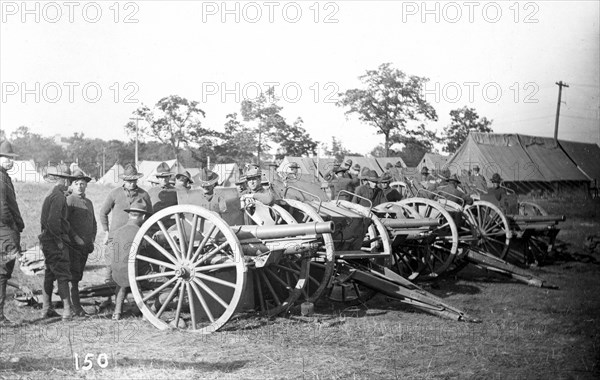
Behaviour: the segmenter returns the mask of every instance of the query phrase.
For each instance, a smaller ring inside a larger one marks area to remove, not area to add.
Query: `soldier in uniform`
[[[85,192],[87,185],[91,178],[80,169],[76,168],[73,173],[73,181],[71,185],[72,192],[66,199],[68,210],[68,220],[74,234],[81,239],[84,243],[83,245],[72,244],[69,248],[69,253],[71,276],[71,286],[70,290],[72,306],[72,311],[75,316],[86,316],[87,314],[80,304],[78,285],[82,278],[84,269],[89,255],[94,249],[94,243],[97,231],[97,225],[92,202],[86,197]]]
[[[494,173],[491,178],[492,185],[493,185],[492,189],[488,190],[489,194],[493,195],[496,200],[497,200],[501,205],[504,200],[505,202],[506,194],[506,190],[505,190],[500,186],[502,182],[503,181],[501,177],[498,173]]]
[[[45,176],[46,180],[55,181],[55,186],[44,200],[41,213],[41,233],[39,237],[40,243],[45,259],[45,270],[43,288],[43,296],[42,319],[58,315],[51,307],[51,299],[55,281],[57,281],[58,293],[64,305],[62,319],[66,321],[72,319],[71,306],[71,299],[69,287],[69,281],[71,281],[71,275],[69,253],[69,246],[75,245],[82,246],[86,243],[73,232],[68,220],[68,208],[65,195],[72,179],[69,168],[63,165],[48,167]]]
[[[201,191],[199,198],[198,196],[199,205],[209,210],[217,213],[221,215],[227,212],[227,207],[225,199],[221,196],[214,193],[214,189],[217,183],[219,178],[218,174],[207,169],[203,168],[199,175],[198,180]]]
[[[125,211],[131,204],[139,199],[145,202],[148,211],[152,212],[152,205],[150,197],[148,193],[137,185],[138,180],[144,176],[132,165],[127,165],[120,177],[124,181],[122,186],[114,189],[109,193],[102,206],[99,213],[100,222],[105,235],[103,242],[106,245],[110,245],[114,232],[127,223],[128,215]],[[110,265],[107,265],[107,275],[104,282],[111,282]],[[112,213],[110,224],[107,217]]]
[[[487,192],[488,188],[487,182],[484,176],[480,174],[480,169],[477,165],[473,167],[473,174],[470,179],[470,181],[477,190],[483,192]]]
[[[129,207],[124,210],[128,215],[128,219],[125,225],[116,230],[113,237],[114,244],[112,245],[111,264],[114,281],[117,285],[115,296],[116,296],[115,309],[112,319],[117,320],[121,318],[123,303],[129,290],[129,281],[128,270],[129,254],[134,238],[144,221],[145,217],[150,214],[147,203],[140,199],[136,199]],[[147,273],[149,269],[149,265],[138,259],[137,264],[138,275]],[[143,254],[146,244],[144,241],[137,254]]]
[[[238,193],[242,194],[241,193],[246,190],[246,183],[247,181],[245,176],[243,175],[235,182],[236,188],[237,186]]]
[[[339,195],[339,199],[343,200],[352,201],[352,195],[345,193],[339,193],[343,190],[354,193],[360,181],[359,178],[354,178],[348,171],[352,164],[352,160],[348,159],[344,164],[334,163],[334,167],[324,175],[324,179],[329,182],[329,187],[331,190],[331,196],[333,200]]]
[[[262,172],[258,166],[254,165],[250,165],[247,170],[245,174],[247,182],[247,189],[241,193],[241,197],[242,201],[247,201],[252,202],[252,200],[257,200],[266,205],[270,206],[274,204],[275,198],[271,191],[264,189],[261,185]]]
[[[175,189],[180,190],[187,190],[191,189],[191,186],[194,182],[189,171],[184,171],[181,173],[179,173],[175,175]]]
[[[152,212],[156,213],[163,209],[177,204],[177,192],[173,185],[169,182],[173,174],[168,166],[165,162],[158,165],[155,175],[159,181],[159,185],[148,190],[148,195],[149,194],[152,206]],[[164,220],[163,222],[167,228],[176,222],[172,220]]]
[[[460,182],[456,174],[452,174],[448,179],[448,183],[445,185],[441,185],[437,188],[436,193],[441,196],[451,201],[456,202],[460,198],[465,204],[469,205],[473,204],[473,199],[469,195],[458,189],[458,185]]]
[[[376,172],[370,169],[367,173],[361,176],[363,180],[367,181],[367,184],[356,187],[356,195],[353,197],[352,202],[362,205],[366,207],[372,206],[366,201],[363,198],[370,200],[373,204],[373,207],[381,198],[382,194],[382,190],[377,185],[379,179]]]
[[[4,305],[6,297],[6,290],[8,281],[11,277],[14,267],[16,259],[21,260],[20,236],[25,226],[16,200],[16,196],[11,179],[7,172],[8,170],[12,169],[16,155],[11,144],[7,141],[3,141],[0,145],[0,241],[1,245],[0,256],[0,327],[11,327],[16,325],[5,317],[4,312]]]
[[[293,183],[299,180],[301,176],[297,173],[300,168],[299,164],[295,162],[292,162],[288,167],[284,168],[284,171],[280,172],[278,172],[278,174],[281,178],[284,184],[284,186],[293,185]]]
[[[395,189],[390,187],[390,183],[392,180],[392,176],[388,173],[383,173],[379,180],[379,184],[382,191],[381,194],[381,199],[377,201],[377,204],[388,202],[394,202],[402,200],[402,195]],[[375,202],[372,206],[376,206]]]

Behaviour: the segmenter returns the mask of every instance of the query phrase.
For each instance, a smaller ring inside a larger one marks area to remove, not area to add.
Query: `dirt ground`
[[[284,316],[268,319],[250,315],[238,315],[219,332],[207,336],[179,331],[160,331],[140,317],[131,316],[118,322],[110,320],[110,310],[98,310],[97,304],[102,299],[86,300],[85,308],[96,316],[66,323],[55,321],[40,323],[38,309],[28,306],[19,308],[16,301],[8,301],[7,314],[11,319],[22,322],[21,327],[0,329],[0,378],[22,379],[59,378],[105,379],[190,378],[240,379],[286,378],[309,379],[369,379],[373,378],[448,379],[595,379],[600,377],[600,255],[587,253],[583,245],[585,237],[600,232],[600,203],[591,201],[537,200],[552,213],[565,213],[569,219],[560,226],[561,253],[554,263],[530,270],[560,288],[556,290],[531,287],[474,267],[467,267],[455,276],[423,285],[428,291],[444,299],[447,303],[481,319],[479,324],[450,321],[420,312],[395,300],[379,295],[363,307],[341,308],[325,303],[317,303],[314,317],[302,317],[296,309]],[[27,226],[22,239],[29,246],[35,244],[42,198],[49,186],[16,184],[18,198]],[[99,284],[103,258],[93,255],[83,281]],[[107,189],[91,184],[88,193],[98,211]],[[36,289],[40,288],[42,278],[25,276],[16,269],[13,278]]]

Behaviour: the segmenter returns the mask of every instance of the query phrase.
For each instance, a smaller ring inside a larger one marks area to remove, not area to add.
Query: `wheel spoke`
[[[177,277],[174,277],[169,280],[156,289],[155,289],[147,295],[142,299],[143,301],[144,302],[158,294],[160,292],[178,279]]]
[[[138,276],[134,279],[137,281],[148,280],[148,279],[164,277],[168,276],[175,275],[176,272],[174,271],[171,271],[167,272],[163,272],[148,274],[149,275]]]
[[[195,276],[204,280],[212,282],[225,286],[235,289],[236,287],[236,283],[231,282],[227,281],[211,276],[206,275],[201,273],[195,273]]]
[[[214,323],[214,319],[213,315],[208,306],[204,298],[201,293],[196,284],[192,282],[190,284],[195,293],[199,300],[206,314],[211,322],[212,323]]]
[[[203,250],[206,244],[210,238],[216,227],[214,224],[209,231],[204,237],[199,246],[196,250],[191,260],[193,263],[201,253]]]
[[[186,236],[181,219],[181,213],[177,213],[174,215],[179,236],[179,247],[181,254],[182,260],[185,256],[187,251],[186,242],[187,237]],[[190,243],[191,245],[191,240]]]
[[[182,307],[185,289],[186,288],[184,284],[185,283],[181,283],[176,312],[175,317],[175,326],[178,326],[179,324],[180,315]]]
[[[165,301],[158,312],[157,311],[156,317],[159,318],[166,309],[168,305],[171,301],[174,296],[175,292],[176,292],[178,287],[182,285],[182,281],[181,280],[177,282],[168,295]]]
[[[178,260],[174,256],[161,246],[155,241],[145,234],[143,237],[145,241],[152,245],[152,246],[170,261],[174,264],[178,264]]]
[[[161,220],[160,219],[157,223],[159,226],[163,234],[175,256],[176,256],[178,260],[181,260],[181,253],[177,247],[174,241]]]
[[[136,258],[159,266],[163,266],[170,269],[175,270],[176,270],[176,268],[173,264],[158,260],[145,256],[141,255],[137,255]]]
[[[198,215],[194,214],[192,221],[189,243],[186,255],[186,259],[191,260],[194,243],[196,236],[198,220]]]
[[[266,310],[266,307],[262,290],[262,282],[258,273],[258,270],[256,270],[252,272],[255,280],[255,284],[258,292],[260,306],[262,311]]]
[[[220,297],[209,287],[200,280],[198,278],[194,278],[193,281],[194,282],[199,285],[202,289],[218,302],[226,309],[229,307],[229,304],[227,303]]]
[[[265,274],[268,274],[289,291],[293,290],[292,289],[292,288],[288,286],[288,284],[279,277],[272,271],[267,268],[265,268]],[[284,272],[287,273],[289,272]]]
[[[198,267],[196,267],[196,271],[204,272],[207,271],[221,269],[235,267],[237,263],[233,262],[228,262],[220,264],[209,265]]]
[[[205,262],[214,256],[219,252],[220,252],[231,243],[227,240],[221,244],[205,255],[196,263],[193,265],[197,266]],[[225,254],[226,256],[230,257],[232,256],[226,253]]]
[[[186,282],[186,287],[189,304],[192,322],[192,329],[196,331],[196,324],[197,322],[196,317],[195,302],[193,296],[193,291],[192,291],[190,283]]]
[[[262,271],[259,271],[259,274],[273,297],[274,300],[279,307],[281,304],[281,302],[278,297],[269,280],[266,276]]]

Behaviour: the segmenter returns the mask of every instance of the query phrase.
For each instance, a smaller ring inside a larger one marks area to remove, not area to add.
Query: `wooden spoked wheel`
[[[430,279],[435,278],[447,270],[456,258],[459,252],[459,238],[457,225],[449,212],[440,203],[424,198],[410,198],[397,202],[413,209],[423,218],[441,220],[440,225],[431,228],[427,236],[422,239],[411,242],[400,248],[398,256],[404,268],[398,269],[401,275],[411,271],[410,278]]]
[[[287,311],[303,293],[307,283],[310,267],[310,257],[304,254],[292,254],[288,253],[280,255],[275,261],[266,265],[259,265],[259,259],[255,258],[254,265],[250,271],[253,281],[255,308],[263,315],[274,316]],[[283,207],[279,205],[267,206],[257,202],[256,206],[269,209],[271,218],[261,218],[261,225],[298,224],[293,216]],[[274,249],[281,248],[286,241],[282,239],[275,239],[271,241],[264,239],[263,243],[268,246],[274,243]],[[277,257],[278,253],[272,252],[271,254]]]
[[[546,260],[553,250],[557,235],[559,230],[555,228],[549,228],[542,230],[525,231],[523,238],[525,246],[526,258],[529,262],[538,263]],[[531,202],[519,202],[519,215],[526,216],[548,216],[549,214],[540,206]]]
[[[202,333],[210,333],[219,329],[231,318],[239,304],[246,282],[246,267],[240,242],[229,226],[217,215],[199,206],[187,205],[178,205],[163,209],[149,218],[141,227],[134,239],[129,257],[128,272],[131,289],[137,305],[147,319],[159,329],[175,328],[192,330]],[[161,219],[174,220],[175,224],[171,229],[167,230]],[[147,232],[159,230],[152,237]]]
[[[308,271],[308,278],[306,283],[302,290],[300,301],[315,302],[319,299],[329,284],[334,270],[334,247],[332,235],[328,232],[321,235],[321,247],[315,256],[310,259],[310,265]],[[324,220],[312,206],[297,200],[289,199],[285,199],[286,206],[283,207],[288,209],[294,220],[300,223],[315,222],[324,222]]]
[[[465,206],[464,211],[467,222],[471,223],[475,228],[476,234],[473,241],[473,246],[502,259],[505,258],[509,250],[511,235],[510,226],[506,217],[500,209],[492,203],[485,201],[476,201],[471,205]]]
[[[350,210],[363,217],[372,219],[360,250],[365,253],[373,254],[372,258],[368,257],[352,258],[352,253],[340,260],[350,262],[352,266],[358,266],[371,269],[377,266],[375,264],[383,265],[388,261],[391,256],[391,242],[387,230],[376,215],[372,213],[370,209],[355,203],[341,200],[335,202],[340,206]],[[366,287],[350,278],[340,274],[336,271],[333,275],[332,282],[328,292],[328,299],[333,302],[342,304],[346,306],[357,306],[365,303],[377,294],[376,290]]]

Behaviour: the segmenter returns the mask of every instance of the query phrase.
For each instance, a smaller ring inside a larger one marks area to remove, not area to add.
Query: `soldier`
[[[366,174],[362,176],[363,180],[367,181],[367,184],[356,187],[356,194],[352,200],[353,203],[357,203],[366,207],[372,206],[363,198],[370,200],[373,204],[378,201],[381,197],[382,190],[377,186],[378,181],[378,177],[376,172],[370,169]]]
[[[452,174],[448,179],[448,183],[445,185],[441,185],[437,188],[436,193],[445,198],[456,203],[458,199],[461,199],[465,204],[469,205],[473,204],[473,200],[470,196],[458,189],[457,185],[461,183],[456,174]]]
[[[394,181],[399,181],[402,179],[401,168],[402,170],[402,165],[400,161],[398,161],[393,167],[391,163],[388,163],[386,166],[387,170],[386,171],[390,176],[391,177],[391,181],[396,182]]]
[[[69,246],[75,244],[81,246],[85,245],[84,241],[73,232],[68,220],[68,208],[65,195],[72,179],[69,168],[63,165],[53,167],[47,167],[45,178],[56,183],[54,187],[44,200],[41,213],[41,233],[39,237],[40,243],[45,259],[45,270],[43,288],[43,296],[42,319],[59,315],[51,307],[51,300],[54,282],[57,281],[59,295],[64,305],[62,320],[67,321],[72,319],[71,306],[71,299],[69,287],[69,281],[71,281],[71,275],[69,253]]]
[[[352,160],[349,159],[342,165],[336,162],[331,170],[325,174],[324,179],[329,182],[329,187],[331,190],[331,198],[333,199],[339,196],[339,199],[343,200],[352,201],[352,195],[343,192],[339,193],[343,190],[354,194],[360,181],[359,178],[354,178],[348,171],[352,164]]]
[[[152,212],[152,205],[150,197],[148,193],[137,185],[138,179],[144,176],[132,165],[127,165],[124,171],[119,177],[124,180],[122,187],[116,188],[109,193],[100,210],[100,222],[105,235],[103,242],[106,245],[110,245],[114,232],[128,222],[128,215],[125,211],[131,204],[139,199],[143,200],[147,206],[146,209]],[[104,282],[111,282],[110,265],[107,265],[107,275]],[[112,213],[111,221],[109,226],[108,215]]]
[[[489,194],[493,195],[496,200],[497,200],[501,205],[504,200],[505,202],[506,194],[506,190],[505,190],[500,186],[502,182],[503,181],[501,177],[498,173],[494,173],[491,178],[492,185],[493,185],[492,189],[488,190]]]
[[[146,216],[150,215],[148,204],[141,199],[136,199],[128,208],[122,210],[128,214],[128,219],[125,225],[116,230],[113,236],[114,245],[112,245],[111,266],[114,280],[117,285],[115,294],[116,298],[116,302],[114,313],[112,317],[115,321],[121,318],[123,303],[129,290],[129,280],[128,271],[129,253],[135,236],[143,223]],[[144,262],[138,259],[137,266],[138,274],[142,275],[147,273],[150,267]],[[137,254],[144,254],[143,251],[146,246],[144,241]]]
[[[181,173],[179,173],[175,175],[175,189],[180,190],[187,190],[191,189],[191,186],[194,182],[189,171],[184,171]]]
[[[165,162],[158,165],[155,175],[159,182],[157,187],[150,188],[148,192],[152,206],[151,212],[156,213],[163,209],[177,204],[177,191],[170,182],[170,180],[173,174],[168,166]],[[170,219],[168,220],[163,220],[163,224],[168,228],[176,222]]]
[[[291,162],[290,165],[285,168],[282,172],[278,172],[278,174],[281,178],[283,182],[286,187],[290,185],[299,180],[300,176],[298,172],[300,168],[299,164],[295,162]]]
[[[246,175],[242,175],[235,183],[236,186],[239,194],[246,190],[246,184],[247,180],[245,176]]]
[[[6,171],[12,169],[16,155],[11,144],[7,141],[3,141],[0,145],[0,241],[1,245],[0,258],[0,327],[12,327],[16,325],[5,317],[4,312],[4,305],[6,297],[6,292],[7,282],[11,277],[17,257],[21,261],[20,235],[24,229],[24,223],[16,200],[16,196],[11,178]]]
[[[85,317],[87,314],[80,304],[78,285],[82,278],[84,269],[89,255],[94,249],[94,243],[97,231],[97,225],[92,202],[85,195],[85,191],[91,178],[80,169],[76,168],[73,173],[73,181],[71,185],[72,193],[68,196],[66,200],[68,208],[68,220],[74,234],[81,239],[84,243],[83,245],[71,244],[69,248],[69,254],[71,277],[71,286],[70,290],[72,306],[72,311],[75,316]]]
[[[392,176],[388,173],[384,173],[379,179],[380,188],[382,189],[381,195],[381,199],[377,200],[377,204],[388,202],[393,202],[400,201],[402,198],[401,194],[397,190],[390,187],[390,183],[392,180]],[[376,206],[375,202],[372,206]]]
[[[218,174],[207,169],[203,168],[199,175],[198,180],[201,190],[202,195],[199,199],[199,205],[209,210],[217,213],[221,215],[227,212],[227,208],[225,199],[222,196],[214,194],[214,190],[219,178]]]
[[[264,189],[261,185],[261,181],[262,173],[259,167],[255,165],[250,165],[247,170],[245,174],[247,182],[247,189],[241,193],[241,197],[242,201],[247,202],[247,201],[252,202],[252,200],[257,200],[264,204],[269,206],[273,205],[275,200],[274,196],[270,190]]]
[[[477,165],[473,167],[473,175],[471,176],[470,181],[477,190],[483,192],[487,192],[488,187],[487,182],[484,176],[480,174],[480,169]]]

